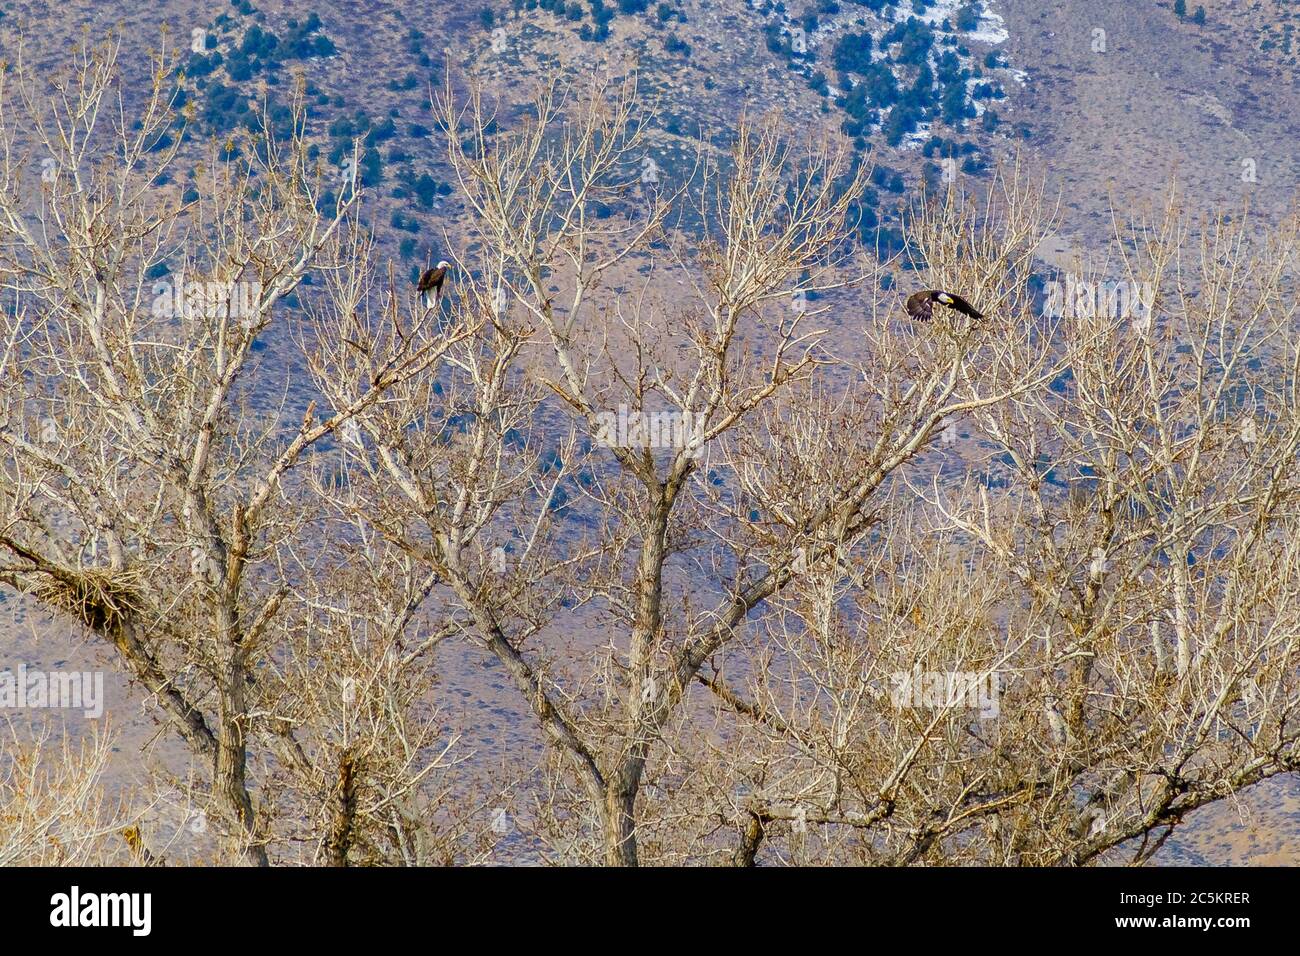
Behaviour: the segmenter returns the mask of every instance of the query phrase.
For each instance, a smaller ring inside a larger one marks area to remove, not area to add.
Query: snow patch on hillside
[[[950,25],[954,24],[959,10],[966,5],[965,0],[938,0],[919,16],[912,12],[910,6],[901,5],[894,8],[894,20],[903,21],[913,16],[933,27],[940,27],[946,19]],[[979,24],[975,30],[962,32],[961,37],[974,42],[990,45],[998,45],[1010,38],[1002,17],[991,10],[986,3],[981,5]]]

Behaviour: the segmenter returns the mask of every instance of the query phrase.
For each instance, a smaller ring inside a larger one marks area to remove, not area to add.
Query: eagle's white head
[[[440,260],[437,264],[437,268],[441,269],[445,269],[450,267],[450,263],[444,260]]]
[[[953,301],[952,297],[945,292],[940,292],[937,298],[940,303],[947,305],[951,305]]]

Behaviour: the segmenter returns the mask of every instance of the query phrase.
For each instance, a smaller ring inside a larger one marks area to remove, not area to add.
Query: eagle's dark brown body
[[[940,290],[925,290],[914,293],[906,301],[905,307],[909,316],[914,320],[929,321],[933,318],[933,304],[936,302],[953,309],[974,319],[982,319],[984,316],[962,297],[953,293]]]
[[[441,297],[443,285],[450,265],[444,261],[439,263],[437,267],[432,267],[428,269],[421,275],[417,284],[417,290],[422,296],[426,307],[431,308]]]

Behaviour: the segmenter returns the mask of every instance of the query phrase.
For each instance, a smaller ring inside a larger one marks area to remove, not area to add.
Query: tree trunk
[[[636,832],[635,802],[639,791],[641,760],[632,760],[625,763],[608,785],[606,798],[605,831],[606,865],[611,866],[639,866]]]
[[[246,744],[244,722],[247,710],[244,693],[244,671],[233,649],[225,649],[218,677],[219,719],[214,791],[222,804],[234,817],[243,833],[236,833],[237,851],[249,865],[269,866],[265,848],[257,841],[255,819],[246,781]]]
[[[348,867],[348,855],[354,836],[357,790],[356,764],[352,754],[346,750],[339,761],[339,793],[330,835],[326,848],[327,864],[332,867]]]

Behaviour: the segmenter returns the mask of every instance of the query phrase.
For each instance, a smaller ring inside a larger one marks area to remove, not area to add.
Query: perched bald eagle
[[[417,284],[417,290],[422,295],[424,307],[428,309],[434,308],[440,300],[443,286],[450,264],[444,260],[438,262],[437,266],[426,270],[420,277]]]
[[[977,320],[985,317],[961,296],[940,290],[925,290],[913,294],[906,301],[906,310],[910,318],[929,322],[933,316],[933,303],[937,302]]]

